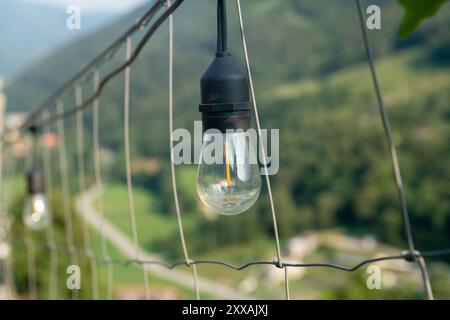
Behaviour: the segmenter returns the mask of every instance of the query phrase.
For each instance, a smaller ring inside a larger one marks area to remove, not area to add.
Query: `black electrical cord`
[[[227,51],[227,26],[226,5],[225,0],[218,0],[217,7],[217,52],[219,53],[223,53]]]
[[[32,172],[36,170],[37,162],[37,155],[38,149],[37,145],[38,141],[38,131],[36,127],[35,126],[31,126],[27,129],[29,129],[29,132],[32,137],[31,156],[31,161],[29,171]]]
[[[40,169],[38,165],[38,152],[39,148],[38,146],[39,142],[40,132],[35,126],[28,127],[32,140],[29,157],[30,157],[26,174],[27,182],[27,187],[28,195],[32,195],[38,193],[44,193],[45,189],[45,183],[44,178]]]

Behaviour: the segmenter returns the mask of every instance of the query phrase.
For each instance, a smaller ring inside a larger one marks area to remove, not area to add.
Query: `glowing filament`
[[[230,186],[231,180],[230,172],[230,168],[228,152],[228,141],[225,141],[225,152],[226,170],[226,177],[228,185],[229,186]]]

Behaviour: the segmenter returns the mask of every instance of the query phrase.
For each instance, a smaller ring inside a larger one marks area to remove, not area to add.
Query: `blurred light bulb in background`
[[[11,247],[9,243],[5,241],[0,243],[0,260],[6,260],[9,256],[11,252]]]
[[[45,195],[40,193],[29,195],[24,207],[23,215],[23,219],[26,226],[32,230],[41,230],[45,228],[48,224],[49,220],[49,208],[47,200]]]
[[[214,143],[217,134],[211,134],[206,132],[203,137],[203,141],[200,158],[197,177],[197,192],[201,200],[206,206],[223,215],[236,215],[242,213],[250,208],[255,202],[259,196],[261,185],[261,181],[259,167],[256,156],[255,148],[249,142],[244,132],[226,133],[222,133],[223,143],[223,160],[219,163],[211,163],[205,162],[204,155],[210,144]]]
[[[32,230],[37,231],[44,229],[48,225],[50,218],[50,208],[47,199],[45,195],[45,188],[44,179],[43,175],[41,171],[34,168],[27,174],[28,196],[25,203],[23,211],[23,219],[24,223],[28,228]]]
[[[11,224],[11,219],[6,210],[3,203],[1,201],[0,204],[0,260],[6,260],[9,256],[11,252],[11,247],[9,241],[9,235]]]

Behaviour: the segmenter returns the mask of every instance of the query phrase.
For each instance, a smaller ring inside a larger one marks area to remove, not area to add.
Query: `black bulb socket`
[[[251,105],[248,79],[246,73],[229,52],[217,52],[215,58],[201,79],[201,103],[199,106],[199,110],[202,114],[203,132],[210,129],[216,129],[224,133],[228,130],[246,130],[250,128],[251,122]]]
[[[45,192],[45,188],[44,177],[41,170],[32,170],[27,173],[27,179],[28,193],[29,195],[38,194],[42,194]]]

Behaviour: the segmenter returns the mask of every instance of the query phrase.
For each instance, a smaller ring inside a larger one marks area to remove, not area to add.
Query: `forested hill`
[[[113,20],[116,16],[110,13],[87,13],[83,12],[81,29],[77,30],[69,30],[66,26],[66,19],[69,17],[64,8],[57,8],[24,0],[4,0],[0,2],[0,11],[1,15],[0,24],[0,36],[2,49],[0,51],[0,76],[5,77],[12,78],[20,72],[26,71],[29,65],[45,55],[71,41],[79,40],[82,35],[88,34],[102,25]]]
[[[286,1],[259,0],[243,2],[249,50],[263,127],[280,128],[280,173],[272,178],[282,234],[288,238],[302,230],[344,226],[352,230],[372,231],[392,244],[404,245],[402,226],[385,144],[364,54],[354,0],[336,1],[322,0]],[[413,226],[421,248],[444,247],[450,245],[450,207],[448,202],[450,117],[449,108],[450,76],[450,48],[448,38],[450,27],[449,4],[411,36],[401,42],[397,37],[402,13],[396,1],[374,1],[382,7],[382,30],[369,31],[381,82],[391,117],[403,170]],[[162,164],[161,172],[147,178],[141,175],[135,181],[159,193],[163,200],[171,197],[166,167],[168,161],[167,124],[167,25],[160,29],[131,69],[132,87],[131,93],[133,157],[158,159]],[[199,79],[213,57],[215,46],[215,2],[207,0],[186,0],[175,15],[175,126],[192,129],[192,120],[198,120]],[[29,110],[42,100],[131,24],[143,9],[94,34],[54,53],[19,76],[7,89],[10,111]],[[265,200],[263,196],[252,212],[232,219],[208,221],[198,226],[200,234],[210,234],[211,241],[193,244],[194,249],[215,245],[215,239],[231,242],[247,241],[250,236],[272,236],[272,229]],[[101,99],[102,117],[102,144],[123,159],[122,130],[123,77],[119,77],[108,86]],[[235,9],[229,1],[229,46],[236,57],[242,59]],[[194,181],[188,181],[191,187],[181,191],[184,206],[193,213],[196,209]],[[125,55],[121,49],[110,64],[118,63]],[[120,179],[123,171],[116,170],[115,178]],[[73,97],[68,96],[66,104],[73,104]],[[167,246],[177,242],[169,239]],[[122,168],[120,159],[116,168]]]
[[[333,2],[324,0],[284,1],[258,0],[260,1],[246,1],[243,5],[253,66],[256,79],[263,88],[307,77],[323,75],[360,61],[364,58],[360,32],[358,28],[354,1],[348,0]],[[42,100],[71,76],[128,27],[147,8],[143,7],[124,18],[83,39],[54,52],[23,72],[8,88],[10,102],[9,107],[10,111],[28,110]],[[184,3],[175,15],[176,39],[176,59],[177,78],[181,84],[188,82],[192,87],[192,100],[188,101],[196,104],[198,79],[208,64],[215,46],[215,4],[208,0],[191,0]],[[443,9],[438,17],[427,23],[420,30],[403,42],[398,41],[398,29],[402,13],[396,1],[376,1],[382,6],[382,30],[371,32],[376,57],[384,56],[404,47],[423,44],[438,45],[445,41],[449,27],[447,10]],[[167,29],[162,28],[147,47],[134,71],[136,77],[146,82],[141,84],[147,88],[147,92],[157,89],[160,81],[154,81],[160,78],[166,64],[166,37]],[[241,58],[241,48],[239,43],[236,17],[234,5],[229,5],[230,49]]]

